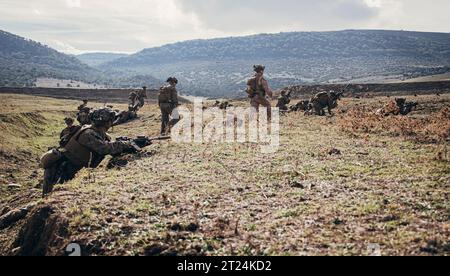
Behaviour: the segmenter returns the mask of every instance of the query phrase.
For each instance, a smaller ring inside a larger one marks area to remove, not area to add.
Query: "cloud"
[[[250,0],[243,1],[229,0],[73,0],[0,0],[0,28],[13,33],[42,42],[61,51],[74,52],[108,51],[113,52],[133,52],[146,48],[189,39],[206,38],[286,31],[317,31],[347,29],[397,29],[450,32],[450,18],[447,13],[450,8],[450,0],[433,0],[431,4],[417,0]]]
[[[355,26],[357,23],[366,22],[377,15],[378,11],[378,7],[368,5],[367,1],[359,0],[323,0],[319,1],[301,0],[286,0],[282,1],[264,0],[250,0],[242,1],[218,0],[175,0],[186,12],[190,12],[198,16],[204,27],[212,28],[218,30],[231,32],[254,31],[264,32],[266,30],[279,30],[287,27],[313,30],[334,29],[340,29],[351,26]]]
[[[69,8],[80,8],[81,6],[81,0],[66,0],[66,3]]]

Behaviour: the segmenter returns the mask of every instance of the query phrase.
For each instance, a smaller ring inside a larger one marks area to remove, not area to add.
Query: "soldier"
[[[263,107],[267,108],[268,114],[268,119],[271,120],[271,104],[267,97],[271,98],[273,97],[273,93],[270,88],[267,81],[264,77],[265,66],[259,65],[254,65],[255,76],[248,80],[247,85],[247,92],[251,101],[251,106],[255,108],[259,112],[259,106],[263,106]]]
[[[80,124],[81,126],[90,124],[89,115],[92,109],[87,106],[89,101],[87,99],[83,99],[83,104],[78,107],[77,120]]]
[[[220,107],[221,106],[221,102],[217,100],[216,100],[213,106],[214,107]]]
[[[78,111],[80,111],[87,107],[89,101],[86,99],[84,99],[83,102],[83,104],[78,107]]]
[[[66,128],[62,130],[61,134],[60,135],[60,139],[61,139],[66,136],[71,134],[76,128],[77,130],[77,126],[74,126],[74,120],[71,118],[65,118],[64,121],[66,125]]]
[[[138,97],[137,101],[138,99],[139,108],[142,108],[145,104],[145,100],[147,97],[147,88],[145,85],[140,92],[139,90],[137,95]]]
[[[77,172],[83,168],[94,168],[98,167],[106,155],[115,155],[120,154],[127,150],[134,147],[131,142],[111,142],[111,138],[108,136],[107,132],[111,127],[115,118],[115,112],[107,108],[93,111],[91,118],[93,125],[85,125],[76,133],[73,136],[61,151],[53,151],[48,156],[44,155],[41,161],[42,166],[45,170],[44,177],[43,194],[45,195],[52,192],[54,184],[62,184],[74,178]]]
[[[158,99],[162,115],[161,136],[166,134],[170,125],[175,125],[179,120],[179,116],[174,116],[177,114],[172,114],[177,107],[179,103],[178,102],[178,94],[176,88],[177,83],[178,85],[178,81],[175,77],[171,77],[167,79],[168,85],[161,87],[159,92]],[[173,121],[170,121],[170,115],[174,115]]]
[[[136,111],[137,111],[137,104],[138,94],[134,91],[129,94],[129,108],[131,108]]]
[[[290,96],[291,98],[291,93],[287,94],[286,91],[283,90],[281,93],[281,95],[278,99],[277,107],[282,111],[288,111],[289,109],[288,105],[289,105],[291,101]]]
[[[115,126],[126,123],[127,122],[133,120],[137,118],[137,114],[136,111],[134,111],[132,107],[129,107],[128,111],[126,111],[116,112],[116,118],[113,124],[113,126]]]

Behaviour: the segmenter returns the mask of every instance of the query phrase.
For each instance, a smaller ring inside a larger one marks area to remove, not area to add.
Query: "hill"
[[[72,83],[74,81],[89,84],[96,84],[91,86],[94,87],[135,88],[145,86],[153,88],[159,87],[162,82],[149,74],[128,73],[124,71],[116,72],[110,70],[107,74],[97,69],[91,67],[83,63],[76,57],[64,54],[42,44],[4,31],[0,31],[0,87],[30,87],[35,86],[38,79],[51,80],[51,87],[58,87],[64,82]],[[81,59],[88,60],[92,63],[96,57],[98,62],[102,58],[105,60],[116,54],[91,54],[81,57]]]
[[[78,81],[93,82],[99,81],[102,77],[101,72],[82,63],[74,57],[61,53],[38,42],[26,39],[4,31],[0,31],[0,86],[33,86],[37,78],[73,79]]]
[[[297,84],[337,83],[355,80],[359,82],[381,82],[385,79],[405,79],[434,74],[446,73],[450,71],[450,34],[375,30],[349,30],[336,32],[300,32],[273,34],[265,34],[243,37],[235,37],[205,40],[197,40],[182,42],[144,50],[135,54],[112,61],[100,66],[101,70],[150,74],[162,80],[169,75],[176,75],[181,81],[182,88],[192,94],[204,96],[235,96],[240,94],[245,86],[245,81],[252,73],[252,65],[259,63],[267,64],[267,73],[274,89]]]
[[[82,62],[92,67],[95,67],[100,65],[104,63],[110,62],[119,58],[128,56],[127,54],[113,53],[85,53],[87,54],[82,54],[74,56]]]

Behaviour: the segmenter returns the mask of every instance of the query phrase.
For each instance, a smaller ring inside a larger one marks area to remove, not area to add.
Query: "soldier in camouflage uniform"
[[[271,118],[271,104],[269,100],[273,97],[273,93],[269,86],[267,81],[264,77],[265,66],[259,65],[254,65],[255,76],[248,80],[247,85],[247,92],[251,101],[251,106],[255,108],[258,112],[260,106],[267,108],[268,115],[269,121]]]
[[[88,107],[88,101],[86,98],[84,101],[83,99],[83,104],[78,107],[77,120],[80,124],[81,126],[91,124],[91,122],[89,118],[89,115],[91,111],[91,108]]]
[[[65,118],[64,121],[66,125],[66,128],[62,130],[61,134],[60,135],[60,139],[73,133],[78,127],[76,126],[74,126],[74,120],[71,118]]]
[[[96,168],[102,161],[106,155],[118,155],[129,149],[134,147],[131,142],[111,142],[111,138],[108,136],[107,132],[111,127],[115,118],[115,113],[111,109],[105,108],[94,111],[91,115],[91,119],[94,125],[85,125],[76,133],[72,137],[64,148],[60,152],[60,156],[58,160],[49,165],[45,166],[43,192],[44,196],[53,190],[53,186],[58,183],[62,184],[74,178],[77,172],[83,168]]]
[[[137,98],[138,102],[139,109],[143,107],[145,104],[145,100],[147,97],[147,88],[145,85],[140,92],[139,90],[137,96],[139,97]]]
[[[290,94],[286,93],[287,92],[283,90],[281,93],[281,95],[278,99],[277,107],[282,111],[288,111],[289,109],[288,105],[289,105],[291,101],[290,96]]]
[[[179,105],[178,100],[178,94],[176,88],[177,83],[178,85],[178,81],[175,77],[170,77],[167,81],[168,85],[161,87],[159,93],[158,97],[159,105],[161,110],[162,118],[161,131],[161,135],[167,134],[170,125],[174,125],[180,120],[174,120],[170,121],[170,116],[174,110]]]
[[[122,111],[116,112],[116,118],[113,124],[113,126],[121,125],[137,118],[137,114],[135,110],[130,106],[128,109],[128,111]]]
[[[80,111],[85,108],[87,107],[89,101],[86,99],[83,100],[83,104],[82,104],[78,107],[78,111]]]
[[[131,92],[129,95],[129,108],[135,111],[139,110],[138,109],[138,96],[137,92]]]

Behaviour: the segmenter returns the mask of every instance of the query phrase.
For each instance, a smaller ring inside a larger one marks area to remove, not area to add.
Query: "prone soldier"
[[[41,166],[45,169],[43,185],[43,195],[51,193],[55,184],[62,184],[74,178],[78,171],[84,168],[94,168],[98,167],[106,155],[115,155],[120,154],[130,149],[135,147],[132,143],[120,141],[112,142],[107,132],[111,127],[115,118],[115,113],[110,109],[105,108],[94,111],[91,115],[91,119],[94,125],[86,125],[82,127],[73,135],[65,146],[61,150],[54,149],[43,155],[41,159]]]
[[[291,101],[291,93],[285,93],[287,92],[283,90],[281,93],[281,95],[278,99],[278,101],[277,106],[280,110],[285,112],[289,110],[288,104],[289,105]]]
[[[74,120],[71,118],[65,118],[64,121],[66,125],[66,128],[62,130],[62,132],[60,134],[60,139],[61,139],[66,136],[71,134],[79,127],[75,126],[74,125]]]
[[[81,126],[91,124],[91,122],[89,118],[89,115],[92,109],[87,106],[89,101],[86,98],[84,101],[83,99],[83,104],[78,107],[77,120],[80,124]]]
[[[130,108],[129,106],[128,111],[122,111],[116,112],[116,118],[113,124],[113,126],[115,126],[123,124],[127,122],[135,119],[138,117],[136,112],[131,106]]]
[[[87,107],[89,101],[86,99],[83,100],[83,104],[82,104],[78,107],[78,111],[80,111],[85,108]]]

